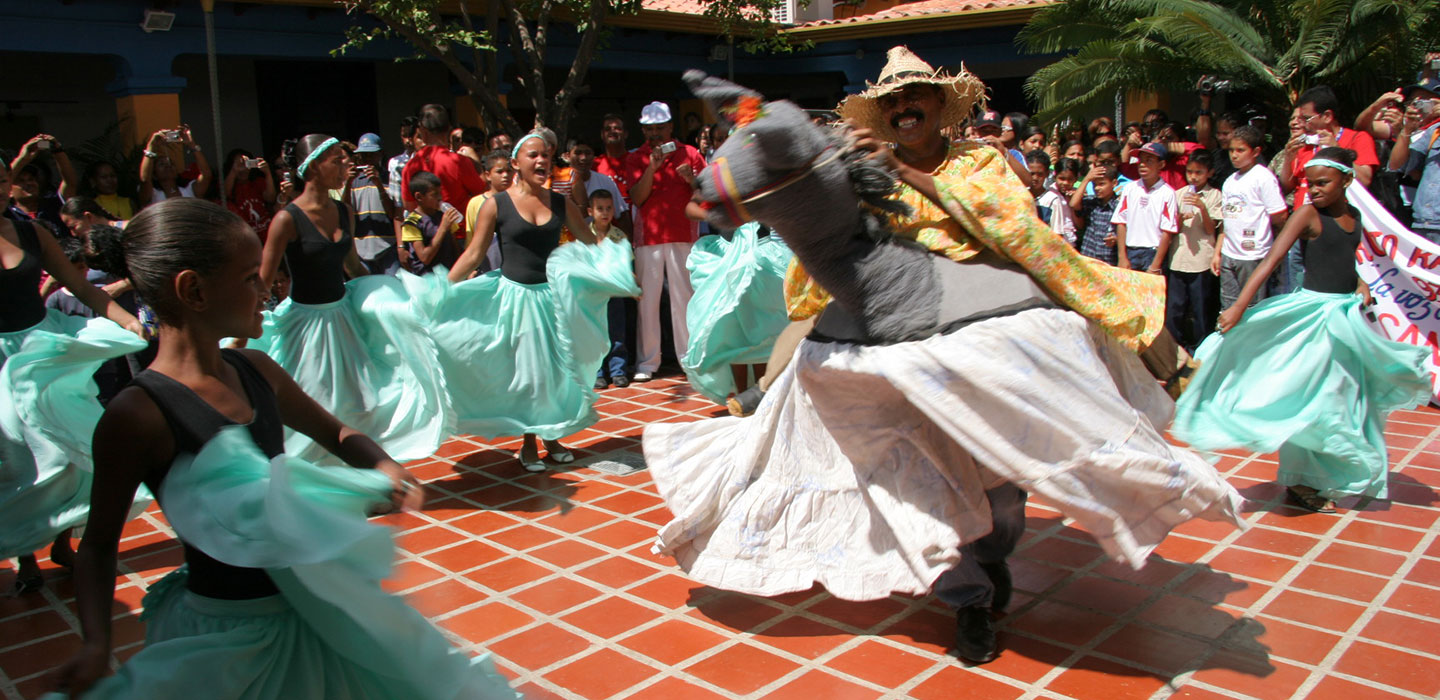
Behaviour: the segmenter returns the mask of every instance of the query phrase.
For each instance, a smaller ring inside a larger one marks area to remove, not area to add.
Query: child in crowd
[[[1050,183],[1051,158],[1042,150],[1036,150],[1025,154],[1024,161],[1030,176],[1029,188],[1032,195],[1037,200],[1037,213],[1043,221],[1050,221],[1050,212],[1048,208],[1042,209],[1039,205],[1039,200],[1046,190]]]
[[[625,342],[627,335],[625,299],[616,297],[609,300],[607,307],[608,328],[611,348],[597,372],[595,390],[601,390],[612,384],[617,387],[627,387],[630,382],[627,373],[627,350]],[[589,194],[589,214],[591,221],[591,230],[595,240],[607,239],[619,242],[628,238],[624,231],[614,224],[616,206],[615,195],[608,189],[597,189]]]
[[[423,275],[438,266],[451,267],[460,254],[453,234],[463,223],[463,218],[459,211],[441,200],[441,183],[438,177],[426,171],[420,171],[411,176],[410,190],[417,204],[416,209],[408,214],[401,225],[401,240],[409,253],[410,271],[417,275]]]
[[[1123,174],[1120,167],[1120,156],[1123,147],[1119,142],[1112,139],[1099,142],[1095,145],[1093,155],[1093,165],[1104,169],[1113,174],[1116,181],[1116,193],[1122,192],[1125,186],[1133,181]],[[1085,189],[1085,197],[1095,196],[1093,181]]]
[[[1167,147],[1158,143],[1147,143],[1137,150],[1139,179],[1125,187],[1112,220],[1116,225],[1116,237],[1119,268],[1141,270],[1155,274],[1163,274],[1163,264],[1172,238],[1178,231],[1178,203],[1175,191],[1160,177],[1168,155]]]
[[[62,286],[46,298],[44,305],[46,309],[56,309],[68,315],[86,318],[96,318],[96,312],[88,306],[67,289]],[[73,237],[57,238],[61,250],[72,265],[83,275],[88,276],[90,270],[85,253],[85,244],[81,239]]]
[[[1118,263],[1115,229],[1112,219],[1117,204],[1118,168],[1106,168],[1097,163],[1087,174],[1083,182],[1072,192],[1070,204],[1073,210],[1077,211],[1084,228],[1080,240],[1079,250],[1083,255],[1114,265]]]
[[[1042,217],[1050,226],[1053,231],[1072,245],[1076,245],[1077,220],[1073,209],[1070,205],[1070,196],[1073,192],[1075,183],[1080,176],[1081,162],[1070,158],[1063,158],[1055,165],[1054,182],[1036,198],[1037,210],[1049,213],[1048,218]]]
[[[1368,325],[1361,310],[1371,302],[1367,285],[1357,276],[1355,253],[1365,235],[1359,213],[1346,199],[1346,188],[1353,178],[1355,155],[1347,149],[1329,147],[1320,149],[1304,168],[1312,203],[1299,206],[1235,300],[1219,315],[1220,334],[1210,336],[1198,350],[1199,368],[1178,403],[1172,432],[1193,446],[1210,450],[1234,448],[1279,453],[1278,478],[1294,503],[1312,512],[1335,512],[1335,498],[1358,494],[1385,499],[1389,458],[1383,436],[1387,413],[1425,403],[1431,395],[1429,374],[1422,365],[1430,350],[1386,339]],[[1302,245],[1305,270],[1301,290],[1269,298],[1246,311],[1297,241]],[[1236,168],[1256,170],[1245,135],[1248,126],[1237,129],[1231,144],[1246,144]]]
[[[1186,166],[1187,186],[1179,192],[1180,210],[1180,232],[1172,247],[1168,267],[1166,325],[1172,336],[1191,353],[1205,337],[1213,331],[1217,310],[1214,305],[1218,278],[1212,269],[1218,223],[1221,217],[1222,193],[1209,184],[1213,161],[1210,151],[1201,150],[1192,153]]]
[[[466,207],[466,246],[476,228],[479,212],[486,199],[494,194],[508,190],[513,182],[513,170],[511,164],[511,153],[502,149],[496,149],[486,154],[482,159],[482,176],[488,186],[488,191],[471,198]],[[500,267],[500,252],[498,239],[492,242],[477,271],[481,274]]]
[[[1264,141],[1264,134],[1255,126],[1245,125],[1234,130],[1228,147],[1231,161],[1236,170],[1223,184],[1223,224],[1212,261],[1212,271],[1219,275],[1221,307],[1228,308],[1234,304],[1249,280],[1271,249],[1274,229],[1283,225],[1288,215],[1286,206],[1277,177],[1265,167],[1257,164]],[[1251,298],[1250,304],[1277,294],[1277,277],[1270,276]]]

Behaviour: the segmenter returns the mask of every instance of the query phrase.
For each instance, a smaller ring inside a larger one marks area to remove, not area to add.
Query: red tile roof
[[[702,0],[642,0],[642,6],[644,10],[690,14],[704,14],[705,4]]]
[[[1052,4],[1055,0],[920,0],[916,2],[904,3],[883,11],[849,18],[811,21],[795,26],[800,27],[816,27],[846,24],[858,24],[870,21],[937,15],[957,14],[972,11],[991,10]],[[686,0],[658,0],[662,2],[686,3]],[[646,1],[647,8],[651,0]]]

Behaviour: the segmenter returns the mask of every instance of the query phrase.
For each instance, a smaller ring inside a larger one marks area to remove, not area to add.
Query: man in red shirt
[[[611,113],[605,115],[602,119],[601,143],[604,150],[594,158],[594,171],[608,176],[615,182],[627,204],[630,204],[629,185],[625,179],[626,162],[629,152],[626,147],[627,133],[621,115]]]
[[[698,224],[686,217],[685,210],[692,197],[696,174],[704,169],[706,163],[695,148],[673,140],[673,124],[668,104],[656,101],[643,108],[640,122],[647,142],[627,156],[625,168],[625,181],[629,188],[629,198],[639,213],[634,236],[636,266],[642,292],[639,308],[639,329],[637,366],[634,381],[648,381],[660,364],[660,333],[659,316],[660,298],[668,280],[672,332],[678,357],[684,357],[688,343],[686,310],[692,291],[686,263],[692,245],[698,234]],[[606,147],[609,155],[610,142],[607,138]]]
[[[449,150],[448,145],[451,128],[448,111],[443,105],[429,104],[421,108],[415,138],[425,145],[414,153],[402,171],[401,190],[406,210],[414,210],[416,203],[409,187],[410,178],[417,172],[425,171],[436,175],[441,181],[442,200],[463,212],[471,198],[486,191],[488,186],[477,170],[472,160]]]
[[[1354,177],[1364,186],[1368,186],[1379,163],[1373,137],[1364,131],[1342,128],[1338,113],[1338,101],[1332,89],[1327,86],[1317,86],[1301,94],[1295,103],[1299,118],[1304,121],[1304,132],[1286,144],[1288,167],[1280,167],[1276,174],[1285,192],[1295,191],[1294,204],[1296,211],[1308,202],[1308,185],[1303,170],[1318,149],[1333,146],[1350,149],[1356,153]]]

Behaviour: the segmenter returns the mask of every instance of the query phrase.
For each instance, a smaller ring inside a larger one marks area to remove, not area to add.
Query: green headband
[[[1305,168],[1318,166],[1329,167],[1351,176],[1354,172],[1352,167],[1343,164],[1326,158],[1313,158],[1306,164]]]
[[[338,138],[332,137],[325,141],[308,155],[297,168],[296,173],[302,180],[309,165],[322,154],[331,147],[339,143]]]

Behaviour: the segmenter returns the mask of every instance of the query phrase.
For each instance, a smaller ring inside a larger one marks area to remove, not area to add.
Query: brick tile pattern
[[[767,599],[709,588],[691,581],[666,557],[649,552],[656,526],[669,517],[647,471],[617,477],[584,468],[526,474],[512,458],[518,439],[452,438],[435,457],[408,465],[429,491],[425,511],[379,518],[397,530],[398,560],[388,586],[429,617],[462,649],[492,652],[504,672],[530,697],[578,699],[707,698],[999,698],[1024,700],[1109,698],[1432,698],[1440,694],[1440,492],[1440,411],[1398,412],[1387,427],[1393,453],[1391,501],[1347,499],[1338,515],[1313,515],[1291,508],[1274,482],[1275,456],[1227,452],[1217,466],[1248,500],[1245,532],[1207,521],[1187,524],[1168,539],[1141,572],[1105,558],[1094,542],[1037,499],[1028,507],[1028,530],[1012,563],[1017,593],[998,624],[1005,653],[991,664],[967,668],[948,654],[954,618],[933,596],[850,603],[817,589]],[[34,698],[49,689],[48,674],[80,644],[72,583],[64,573],[42,560],[50,584],[40,595],[0,599],[0,697]],[[639,429],[644,423],[702,420],[722,413],[674,378],[603,391],[599,407],[606,420],[567,441],[580,457],[639,450]],[[128,525],[122,545],[114,610],[117,664],[142,648],[143,626],[138,620],[144,588],[180,562],[180,551],[162,515],[153,509]],[[15,572],[0,563],[0,589],[9,589]]]

